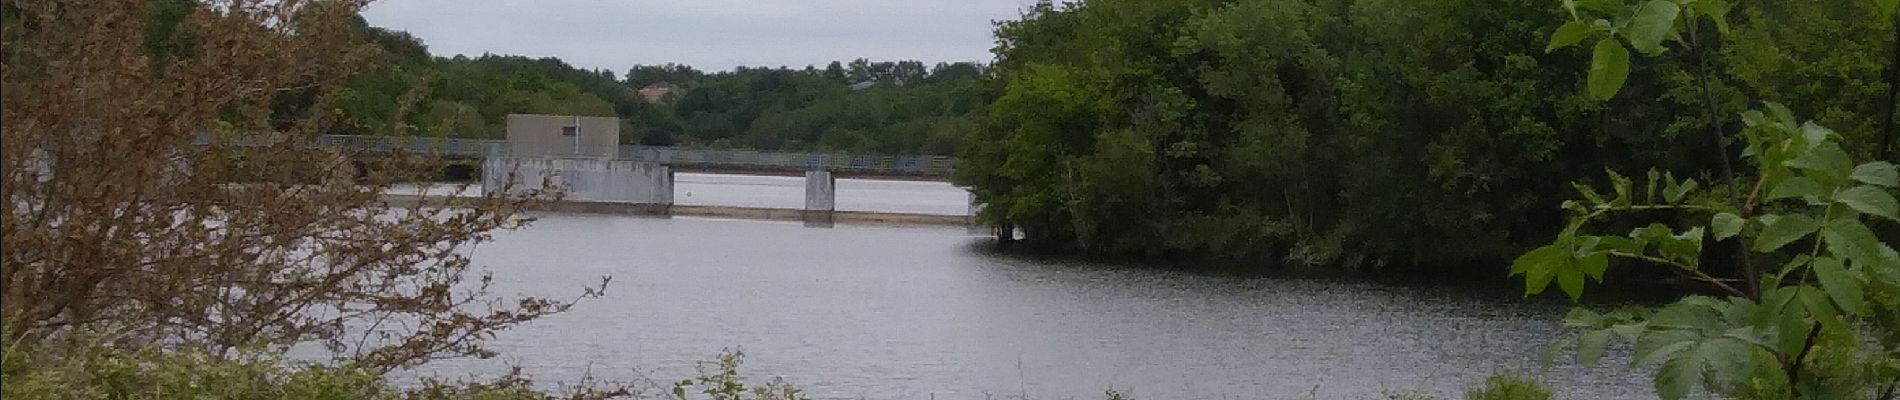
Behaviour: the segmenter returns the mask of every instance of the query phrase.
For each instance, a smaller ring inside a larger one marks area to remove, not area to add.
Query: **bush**
[[[1533,378],[1516,374],[1505,373],[1494,374],[1487,378],[1482,385],[1472,387],[1467,390],[1465,396],[1465,400],[1549,400],[1553,398],[1552,393]]]
[[[274,354],[245,352],[223,357],[197,350],[162,351],[150,349],[129,349],[104,346],[59,346],[7,347],[0,377],[0,397],[15,399],[180,399],[306,399],[315,400],[396,399],[399,392],[383,382],[379,375],[367,369],[291,363]]]
[[[796,400],[803,398],[798,389],[777,376],[759,384],[747,384],[741,372],[742,354],[736,351],[723,352],[715,361],[701,363],[696,377],[666,384],[642,380],[642,386],[585,378],[580,382],[546,391],[518,370],[489,381],[450,381],[431,379],[400,387],[387,380],[380,369],[351,364],[332,365],[286,360],[280,352],[241,350],[219,355],[191,347],[168,349],[111,345],[95,336],[80,336],[70,341],[0,346],[5,359],[0,367],[0,398],[61,400],[104,399],[149,400],[267,399],[330,400],[582,400],[628,398],[738,400]]]

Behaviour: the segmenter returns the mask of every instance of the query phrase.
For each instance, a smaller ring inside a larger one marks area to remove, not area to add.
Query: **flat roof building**
[[[616,118],[525,114],[510,114],[507,118],[507,138],[510,156],[523,157],[588,158],[612,159],[618,154],[620,121]]]

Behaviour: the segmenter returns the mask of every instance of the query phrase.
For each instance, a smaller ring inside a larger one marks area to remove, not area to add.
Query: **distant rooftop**
[[[657,103],[663,101],[666,96],[677,90],[677,86],[667,82],[658,82],[642,88],[637,91],[648,103]]]

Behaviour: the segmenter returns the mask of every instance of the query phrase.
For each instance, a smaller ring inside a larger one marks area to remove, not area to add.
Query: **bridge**
[[[953,174],[956,162],[955,157],[919,155],[878,155],[686,148],[657,146],[621,145],[616,148],[614,160],[650,163],[671,166],[675,171],[801,176],[808,171],[828,171],[843,177],[860,177],[894,179],[947,180]],[[398,150],[413,154],[430,154],[449,158],[482,159],[511,156],[509,141],[493,139],[433,138],[344,135],[320,135],[314,139],[313,146],[378,153],[386,153]]]
[[[614,157],[556,157],[513,154],[508,140],[340,135],[319,135],[304,143],[304,147],[340,149],[347,153],[386,154],[395,153],[426,154],[464,161],[460,174],[479,176],[484,193],[540,187],[544,183],[562,187],[566,193],[564,200],[549,207],[559,211],[636,214],[679,214],[768,219],[797,219],[829,225],[835,218],[854,221],[968,224],[969,216],[867,212],[838,212],[835,207],[837,177],[922,180],[949,180],[957,159],[944,156],[894,156],[703,149],[629,145],[617,146],[609,153],[604,147],[588,153]],[[800,209],[774,209],[734,207],[674,206],[674,175],[675,171],[794,176],[805,177],[805,202]],[[260,135],[229,139],[225,143],[241,146],[259,145],[281,139]],[[208,146],[213,136],[201,133],[194,141]]]

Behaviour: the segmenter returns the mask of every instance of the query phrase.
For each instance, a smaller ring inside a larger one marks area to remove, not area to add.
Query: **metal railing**
[[[671,165],[743,169],[802,170],[827,170],[838,172],[881,173],[912,175],[949,176],[954,170],[956,158],[944,156],[907,155],[899,156],[875,155],[857,155],[838,153],[808,153],[738,150],[692,149],[669,147],[624,145],[620,147],[617,159],[650,162]]]
[[[954,157],[919,155],[878,155],[701,149],[655,146],[621,145],[615,159],[648,162],[685,167],[804,171],[820,169],[841,172],[930,176],[950,176],[953,172],[957,161]],[[399,149],[409,153],[462,157],[510,156],[507,140],[482,139],[398,137],[343,135],[319,135],[305,146],[386,153]],[[239,145],[255,145],[267,140],[254,139],[233,141]],[[199,135],[196,141],[201,145],[210,143],[211,135]]]

